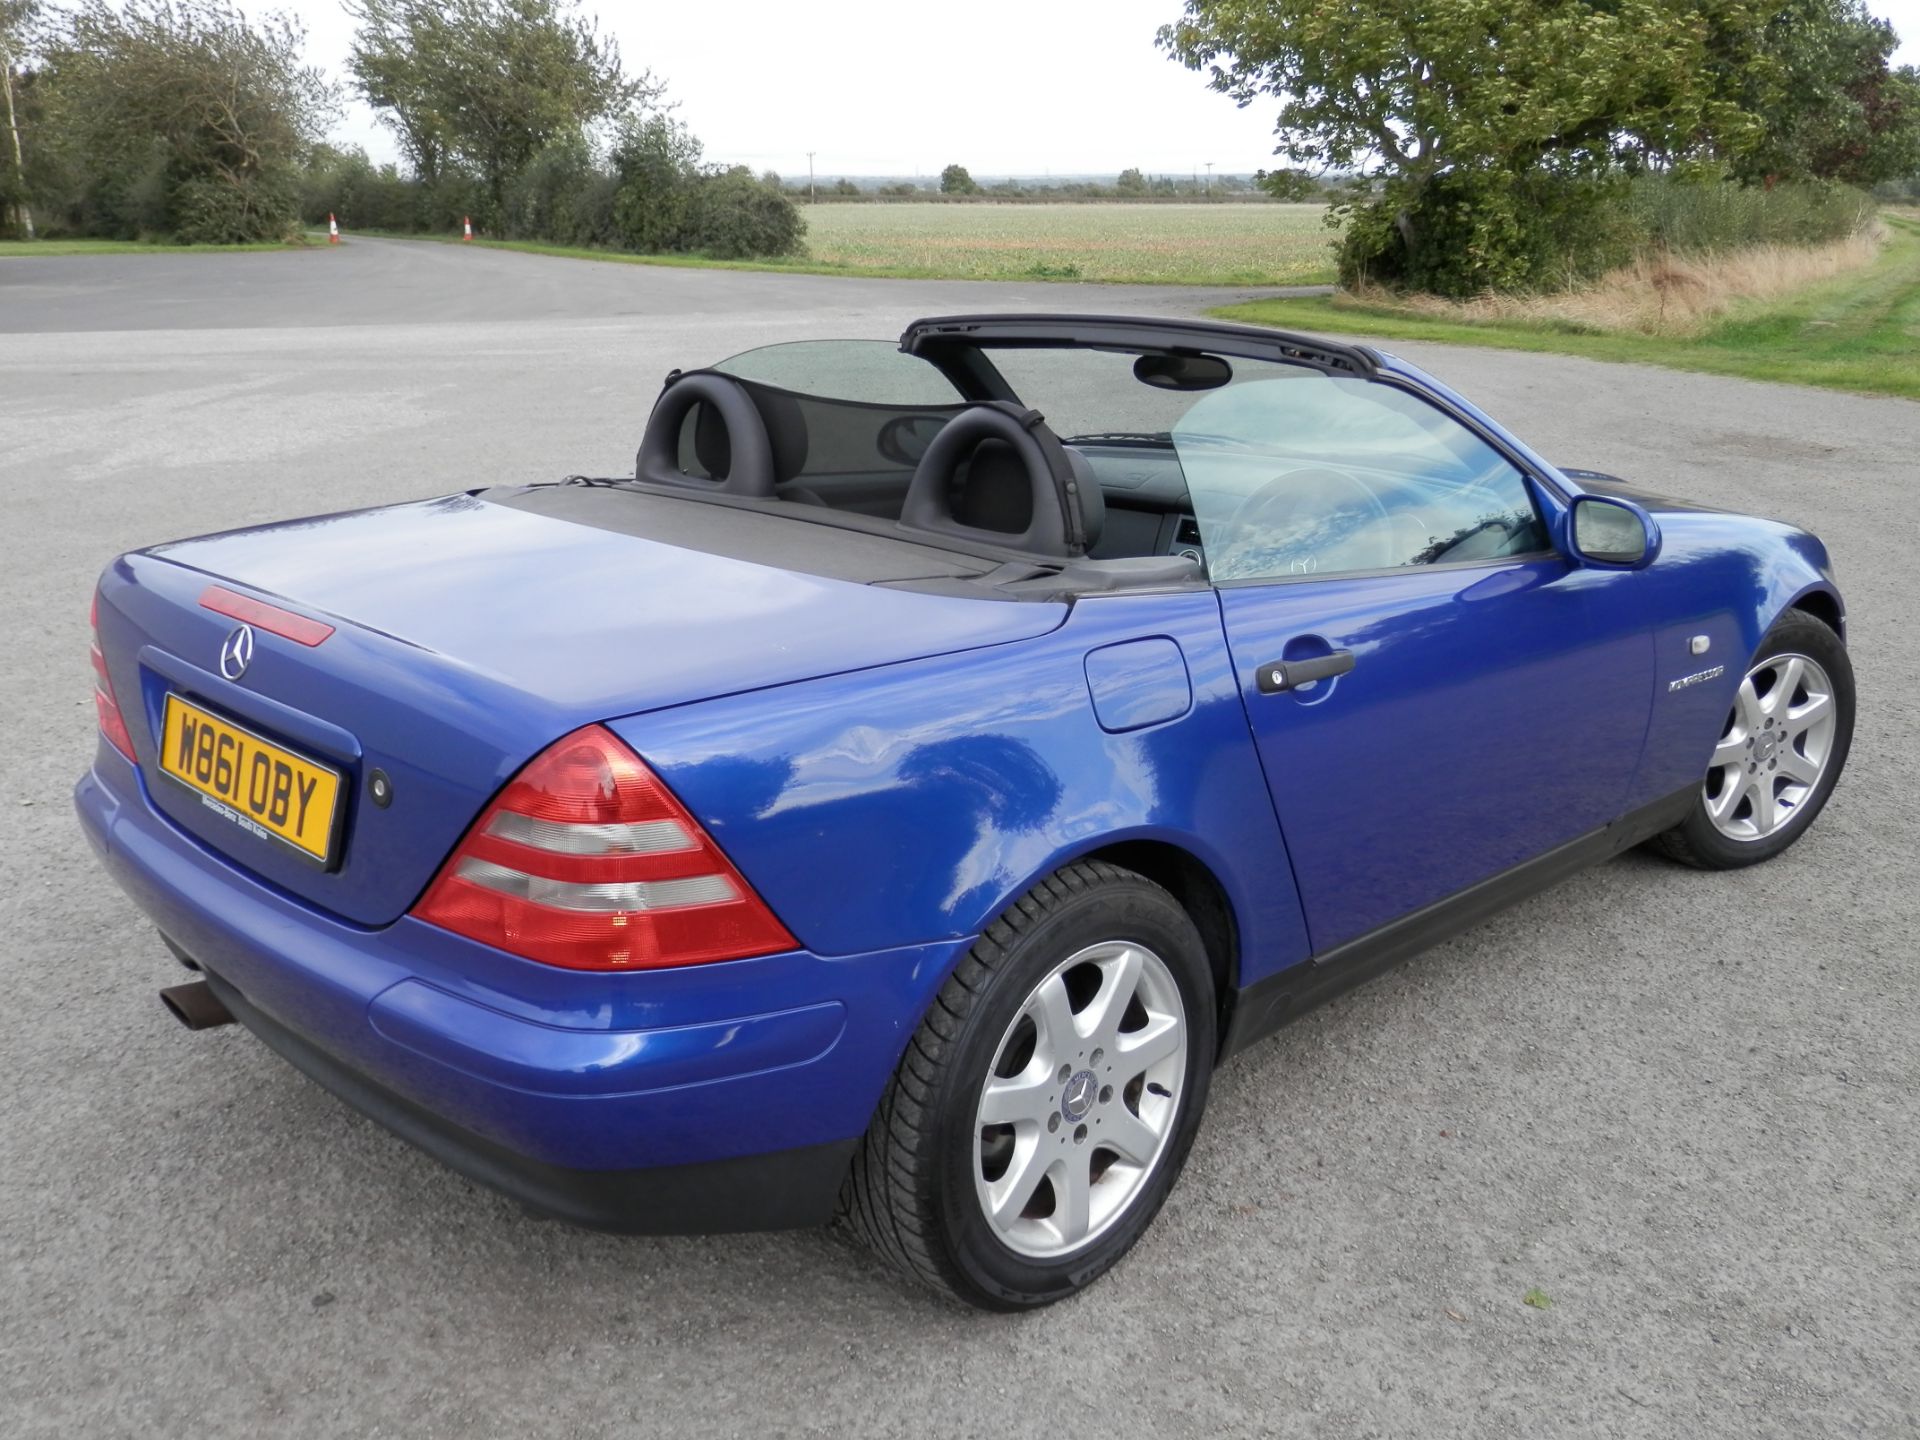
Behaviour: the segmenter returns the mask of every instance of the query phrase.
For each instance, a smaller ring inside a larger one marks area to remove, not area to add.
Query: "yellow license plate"
[[[164,772],[200,794],[202,802],[253,833],[285,843],[322,863],[329,859],[340,786],[339,773],[305,759],[169,694],[166,700],[160,761]]]

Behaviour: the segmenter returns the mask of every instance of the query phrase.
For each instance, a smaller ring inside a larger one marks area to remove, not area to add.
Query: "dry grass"
[[[1739,303],[1776,301],[1813,285],[1872,265],[1888,237],[1885,227],[1877,223],[1848,238],[1811,247],[1769,245],[1716,254],[1647,256],[1587,284],[1565,292],[1517,296],[1485,295],[1466,302],[1362,288],[1353,297],[1368,306],[1420,317],[1474,324],[1529,324],[1597,334],[1634,334],[1685,339],[1703,334]]]

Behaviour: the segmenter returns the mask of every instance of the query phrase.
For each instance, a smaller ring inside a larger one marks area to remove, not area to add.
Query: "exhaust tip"
[[[234,1018],[204,980],[163,989],[158,993],[162,1004],[187,1029],[197,1031],[233,1023]]]

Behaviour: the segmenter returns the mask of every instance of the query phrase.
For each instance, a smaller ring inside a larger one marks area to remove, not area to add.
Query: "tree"
[[[956,164],[950,164],[943,169],[940,179],[940,189],[943,194],[971,195],[979,193],[979,187],[974,181],[965,166]]]
[[[662,253],[682,247],[693,183],[699,172],[703,147],[684,124],[663,113],[631,114],[622,120],[609,156],[616,184],[613,215],[621,244],[642,253]]]
[[[34,239],[35,231],[29,196],[21,131],[21,102],[16,96],[16,73],[23,68],[26,45],[26,33],[38,10],[37,0],[0,0],[0,93],[4,93],[4,110],[0,110],[0,121],[7,126],[6,159],[11,162],[0,181],[0,233],[16,225],[27,239]]]
[[[1134,196],[1147,194],[1147,182],[1141,170],[1131,167],[1121,171],[1117,178],[1115,188],[1119,194]]]
[[[1319,194],[1320,188],[1313,178],[1302,170],[1281,168],[1270,172],[1264,170],[1256,171],[1253,179],[1256,187],[1278,200],[1289,202],[1300,202],[1312,200]]]
[[[1762,130],[1754,145],[1740,157],[1735,172],[1745,180],[1769,183],[1779,179],[1812,178],[1869,186],[1920,170],[1920,75],[1910,66],[1895,71],[1888,61],[1899,43],[1891,25],[1869,14],[1861,0],[1786,0],[1752,35],[1732,37],[1726,48],[1741,62],[1725,69],[1729,97],[1757,116]]]
[[[49,187],[60,191],[63,224],[82,231],[126,236],[161,230],[188,241],[238,242],[286,238],[296,228],[301,168],[334,110],[334,92],[317,69],[302,62],[303,32],[296,22],[275,14],[254,22],[219,0],[87,0],[55,17],[42,44],[42,67],[34,79]]]
[[[1342,271],[1349,281],[1367,273],[1453,294],[1531,284],[1560,245],[1546,231],[1575,229],[1604,218],[1607,180],[1624,151],[1665,158],[1737,154],[1752,143],[1758,127],[1742,106],[1718,89],[1710,38],[1751,29],[1759,0],[1449,0],[1378,0],[1358,8],[1343,0],[1188,0],[1182,19],[1160,31],[1159,44],[1242,105],[1278,99],[1277,154],[1308,170],[1340,169],[1378,180],[1377,187],[1343,204]]]
[[[576,12],[577,0],[348,0],[347,9],[360,23],[348,63],[357,88],[394,131],[417,174],[431,185],[451,163],[477,174],[496,219],[501,212],[508,181],[550,144],[658,98],[662,88],[648,74],[626,75],[617,44]]]

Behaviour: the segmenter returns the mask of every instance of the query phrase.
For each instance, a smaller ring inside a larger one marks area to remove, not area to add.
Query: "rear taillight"
[[[413,912],[420,919],[530,959],[568,968],[598,970],[658,968],[758,955],[796,948],[796,943],[702,828],[629,748],[597,724],[576,731],[541,753],[510,782],[463,839]]]
[[[131,762],[136,760],[130,734],[113,689],[99,638],[97,617],[98,603],[97,591],[91,605],[89,619],[91,634],[90,656],[95,675],[94,697],[99,728],[107,740]]]

